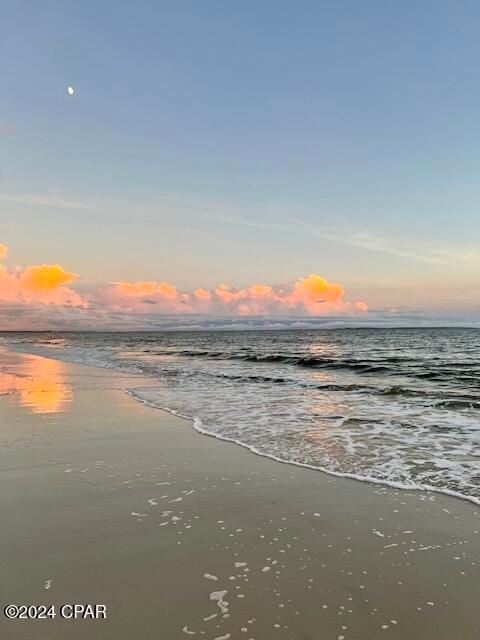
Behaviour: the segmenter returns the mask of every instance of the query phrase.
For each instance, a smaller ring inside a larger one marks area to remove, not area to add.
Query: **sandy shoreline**
[[[2,353],[0,357],[2,385],[0,438],[1,508],[0,550],[2,573],[0,596],[2,604],[98,603],[107,605],[107,620],[0,620],[0,637],[38,640],[63,638],[170,639],[192,637],[264,640],[269,638],[357,640],[383,638],[410,639],[478,640],[480,632],[480,510],[473,504],[438,494],[397,490],[332,476],[263,459],[239,447],[197,434],[189,422],[138,403],[121,389],[153,383],[146,379],[37,357]]]

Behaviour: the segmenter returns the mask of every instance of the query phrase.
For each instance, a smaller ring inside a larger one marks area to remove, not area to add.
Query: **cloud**
[[[23,269],[19,267],[8,269],[0,264],[0,303],[13,302],[29,305],[86,306],[87,302],[74,290],[65,286],[72,283],[78,277],[75,273],[67,271],[57,264],[42,264],[44,265],[28,266]],[[0,244],[1,255],[5,255],[7,247]]]
[[[118,281],[94,288],[82,289],[82,294],[73,288],[79,275],[57,264],[42,264],[8,269],[0,264],[0,328],[30,328],[39,328],[60,326],[69,328],[90,327],[104,328],[107,320],[125,328],[131,326],[149,328],[154,324],[158,325],[159,319],[176,318],[201,317],[204,324],[207,318],[281,318],[311,316],[316,317],[346,315],[354,316],[361,315],[367,311],[367,303],[346,301],[344,287],[317,274],[313,274],[284,285],[272,285],[257,283],[243,287],[233,287],[222,283],[212,291],[199,287],[191,292],[180,291],[173,285],[165,281]],[[0,245],[4,257],[8,248],[4,245]],[[16,327],[14,317],[19,321]]]
[[[306,278],[302,278],[295,283],[294,291],[291,296],[292,300],[304,305],[307,310],[313,315],[321,315],[326,303],[327,309],[331,307],[336,308],[343,303],[344,289],[338,284],[332,284],[317,274],[312,274]]]
[[[0,243],[0,260],[4,259],[6,257],[8,250],[8,246],[4,244]]]
[[[156,305],[157,312],[184,312],[182,305],[187,303],[189,296],[178,293],[175,287],[166,282],[144,281],[133,282],[119,281],[101,288],[92,294],[91,299],[99,301],[111,309],[119,311],[126,310],[133,312],[141,313],[146,311],[151,312],[151,305]]]
[[[204,289],[199,287],[193,292],[195,297],[199,300],[205,302],[207,302],[211,300],[211,296],[210,292]]]
[[[355,308],[363,312],[369,311],[368,310],[368,306],[365,302],[361,301],[357,301],[355,304]]]
[[[24,270],[19,279],[20,286],[26,289],[37,291],[50,291],[74,281],[78,276],[74,273],[65,271],[59,264],[50,265],[44,264],[36,266],[29,266]]]
[[[115,282],[97,292],[97,298],[106,306],[117,311],[123,311],[142,313],[151,313],[151,305],[155,303],[158,312],[183,314],[201,313],[213,315],[250,316],[278,316],[290,314],[321,316],[333,313],[350,313],[365,312],[368,307],[364,302],[352,303],[346,300],[343,287],[336,283],[331,283],[316,273],[285,285],[269,285],[258,283],[244,287],[233,287],[222,283],[211,292],[200,287],[191,292],[180,292],[173,286],[166,282]]]

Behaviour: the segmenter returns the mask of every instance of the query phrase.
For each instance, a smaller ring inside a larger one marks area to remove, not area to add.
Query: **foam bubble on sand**
[[[197,633],[194,631],[189,630],[187,626],[184,626],[182,630],[185,634],[191,635],[195,635]]]
[[[148,499],[148,501],[147,501],[149,505],[154,506],[158,505],[158,504],[155,499],[151,498],[152,499]]]
[[[231,634],[230,633],[224,634],[226,635],[216,637],[214,640],[229,640],[231,638]]]
[[[204,622],[210,621],[218,616],[218,613],[215,613],[211,615],[204,618],[203,619]]]
[[[262,568],[262,572],[266,572],[270,571],[271,567],[270,566],[266,566]]]
[[[206,573],[202,576],[205,578],[209,580],[216,581],[218,580],[218,577],[209,573]]]
[[[148,514],[144,514],[135,512],[131,512],[131,515],[135,517],[146,517],[147,515]]]
[[[51,587],[53,583],[53,580],[51,579],[47,579],[49,580],[46,580],[44,587],[47,590],[49,590]]]
[[[234,565],[237,568],[242,568],[247,566],[247,563],[245,562],[235,562]]]
[[[222,614],[228,613],[228,603],[224,599],[225,595],[229,592],[226,590],[211,592],[209,597],[211,601],[216,601],[219,608]]]
[[[183,501],[183,497],[179,497],[175,499],[174,499],[168,502],[170,503],[174,503],[178,502]]]

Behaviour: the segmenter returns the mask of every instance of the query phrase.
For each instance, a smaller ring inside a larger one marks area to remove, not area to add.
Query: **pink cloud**
[[[123,281],[111,283],[96,289],[86,295],[82,295],[69,286],[76,282],[78,275],[57,264],[43,264],[9,269],[0,265],[0,303],[13,302],[31,306],[40,305],[55,305],[81,308],[104,313],[163,314],[185,315],[198,313],[214,316],[274,316],[299,315],[322,316],[341,313],[365,313],[369,308],[363,300],[353,303],[346,300],[343,286],[331,282],[315,273],[286,285],[276,286],[257,283],[244,287],[231,287],[222,283],[211,292],[199,286],[192,292],[179,292],[175,286],[164,281]],[[0,244],[0,258],[6,256],[7,246]]]

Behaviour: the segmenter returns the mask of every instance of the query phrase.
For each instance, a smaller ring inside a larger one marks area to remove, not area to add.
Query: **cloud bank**
[[[362,316],[369,310],[365,301],[350,301],[346,299],[343,287],[316,274],[312,274],[283,285],[254,284],[244,287],[232,287],[222,282],[213,291],[199,287],[190,292],[180,291],[173,285],[164,281],[131,282],[127,281],[108,283],[86,293],[75,290],[75,284],[79,276],[58,264],[43,264],[30,266],[9,268],[0,264],[0,329],[12,330],[133,328],[138,329],[175,324],[179,327],[211,326],[222,317],[229,326],[235,325],[235,319],[241,319],[240,324],[245,325],[247,318],[257,318],[256,324],[275,324],[275,319],[292,322],[304,317],[323,318]],[[6,245],[0,243],[0,260],[4,260],[9,249]]]

